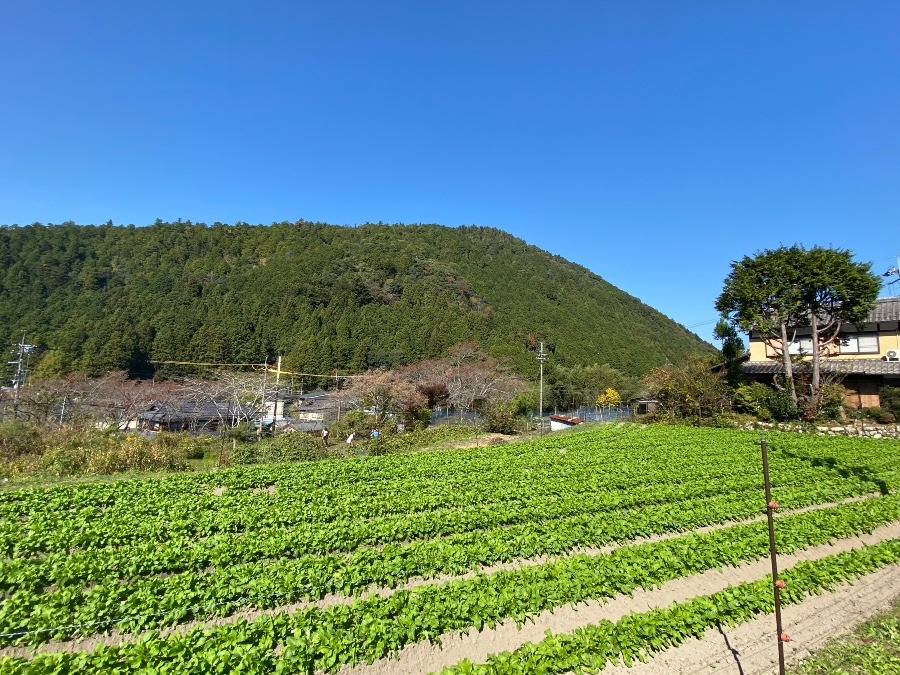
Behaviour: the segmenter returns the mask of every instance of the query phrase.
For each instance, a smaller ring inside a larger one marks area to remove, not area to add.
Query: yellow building
[[[900,386],[900,298],[878,299],[864,324],[842,326],[839,338],[826,346],[827,358],[822,360],[821,369],[822,375],[837,377],[851,393],[846,400],[848,404],[858,407],[871,407],[880,405],[878,391],[885,386]],[[743,372],[753,379],[766,381],[783,372],[781,357],[756,331],[750,331],[749,360],[742,365]],[[789,348],[791,354],[802,357],[811,353],[812,342],[808,331],[799,331]]]

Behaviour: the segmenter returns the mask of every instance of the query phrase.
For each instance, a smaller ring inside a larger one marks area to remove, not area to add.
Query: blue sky
[[[880,274],[897,263],[900,237],[900,2],[452,2],[126,2],[31,1],[0,4],[0,223],[152,223],[155,219],[263,223],[304,218],[338,224],[413,222],[494,226],[584,266],[710,340],[715,303],[732,260],[782,243],[847,247]]]

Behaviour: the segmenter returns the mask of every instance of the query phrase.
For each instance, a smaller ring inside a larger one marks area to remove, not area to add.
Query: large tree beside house
[[[843,326],[862,323],[872,308],[880,288],[880,279],[871,272],[871,264],[854,262],[850,250],[815,246],[808,250],[800,245],[761,251],[732,263],[731,272],[725,281],[723,291],[716,301],[716,309],[724,314],[733,325],[743,331],[758,331],[764,341],[782,360],[785,387],[799,410],[809,417],[816,415],[821,399],[823,382],[821,372],[822,359],[828,355]],[[810,381],[808,390],[798,391],[795,375],[796,361],[809,365]],[[806,353],[792,354],[791,344],[795,344],[799,330],[809,331]]]

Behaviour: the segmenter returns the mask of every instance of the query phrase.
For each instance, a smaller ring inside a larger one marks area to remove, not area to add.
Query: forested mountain
[[[493,228],[370,224],[352,228],[300,221],[263,226],[156,222],[148,227],[53,225],[0,228],[0,343],[10,348],[23,334],[40,348],[32,367],[46,375],[75,371],[92,374],[123,368],[144,376],[155,371],[154,361],[258,363],[282,354],[285,369],[310,373],[355,372],[378,366],[392,366],[436,356],[460,341],[475,340],[490,354],[509,360],[524,374],[536,371],[534,349],[542,338],[553,351],[553,361],[563,365],[605,363],[634,376],[656,365],[713,349],[689,331],[585,269]]]

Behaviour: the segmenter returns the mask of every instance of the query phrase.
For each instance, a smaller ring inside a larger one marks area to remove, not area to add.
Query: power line
[[[717,319],[713,319],[715,320],[710,320],[693,324],[688,326],[684,326],[686,327],[684,328],[691,329],[706,325],[714,324],[719,320]]]
[[[216,367],[248,367],[261,368],[266,372],[270,372],[283,375],[289,375],[322,378],[341,378],[341,379],[366,377],[363,375],[352,375],[333,373],[327,374],[289,371],[270,366],[266,363],[230,363],[208,362],[200,362],[165,360],[151,360],[149,363],[165,365],[182,365]]]

